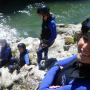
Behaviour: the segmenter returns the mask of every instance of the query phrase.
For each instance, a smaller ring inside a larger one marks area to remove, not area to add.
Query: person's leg
[[[48,60],[48,51],[49,47],[53,45],[54,41],[50,43],[49,42],[48,47],[44,48],[44,59],[47,60]]]
[[[19,65],[17,59],[14,57],[13,57],[9,60],[9,64],[8,68],[10,73],[14,73],[12,72],[16,69],[17,70],[19,70]]]
[[[10,73],[13,73],[14,69],[14,62],[15,58],[13,56],[9,61],[9,63],[8,68]]]
[[[48,47],[44,49],[44,59],[47,60],[48,60]]]
[[[37,56],[38,60],[37,58],[37,62],[39,65],[42,59],[43,48],[41,47],[40,46],[37,52]]]

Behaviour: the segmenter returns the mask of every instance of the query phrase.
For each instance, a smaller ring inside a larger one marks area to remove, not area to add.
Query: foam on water
[[[23,13],[28,15],[29,17],[31,15],[29,11],[23,10],[22,11],[18,11],[18,12],[23,14]]]
[[[33,6],[31,4],[29,5],[23,10],[19,10],[18,12],[24,14],[29,15],[27,16],[31,16],[31,11],[33,8]]]
[[[9,43],[16,42],[17,41],[19,37],[18,38],[17,30],[14,28],[10,28],[10,26],[4,25],[1,23],[0,26],[0,39],[6,39],[8,43],[9,41]]]
[[[10,26],[6,24],[7,22],[7,18],[11,18],[9,16],[5,17],[5,14],[4,16],[1,12],[0,15],[0,39],[6,39],[8,43],[12,43],[17,41],[19,39],[19,35],[16,29],[15,28],[11,28]]]

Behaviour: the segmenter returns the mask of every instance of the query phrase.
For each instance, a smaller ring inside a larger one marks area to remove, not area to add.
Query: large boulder
[[[38,87],[41,80],[43,79],[46,72],[38,70],[36,67],[37,66],[32,65],[30,66],[26,66],[22,67],[19,74],[15,73],[17,72],[15,71],[11,74],[10,72],[9,74],[8,68],[2,68],[1,72],[0,81],[1,81],[0,84],[3,90],[36,90]]]
[[[61,24],[57,24],[57,32],[60,34],[64,33],[64,34],[68,35],[72,35],[73,36],[77,31],[78,33],[81,29],[81,24],[76,24],[78,25],[72,24],[67,24],[69,25]]]

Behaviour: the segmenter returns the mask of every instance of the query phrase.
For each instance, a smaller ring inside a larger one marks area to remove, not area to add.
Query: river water
[[[0,13],[0,24],[3,24],[3,28],[5,24],[6,25],[10,27],[10,29],[15,28],[13,29],[17,30],[19,36],[28,37],[28,36],[33,37],[39,37],[41,29],[41,19],[36,13],[36,6],[40,5],[38,4],[40,3],[37,3],[33,4],[31,6],[31,4],[27,6],[22,10],[20,10],[16,12],[9,14],[4,14]],[[55,14],[57,23],[62,23],[69,24],[73,23],[76,24],[81,22],[86,19],[86,18],[90,16],[90,0],[79,0],[75,1],[77,0],[70,1],[66,0],[67,1],[57,1],[46,3],[44,4],[47,4],[51,9],[51,11]]]

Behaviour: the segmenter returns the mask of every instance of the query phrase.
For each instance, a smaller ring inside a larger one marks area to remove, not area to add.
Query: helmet
[[[17,47],[20,48],[26,49],[26,45],[23,43],[19,43]]]
[[[84,34],[88,32],[89,29],[90,31],[90,18],[88,18],[84,21],[83,21],[81,30],[83,34]]]
[[[44,5],[42,6],[41,6],[37,9],[37,13],[42,15],[47,14],[49,14],[50,11],[48,7]]]

